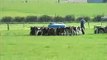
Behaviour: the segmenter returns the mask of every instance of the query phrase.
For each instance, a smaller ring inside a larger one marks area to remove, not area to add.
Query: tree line
[[[87,21],[91,21],[98,22],[102,21],[101,17],[104,17],[102,15],[98,15],[92,18],[87,16],[82,17],[84,16],[80,17],[76,17],[73,15],[67,15],[63,17],[61,16],[56,16],[52,17],[54,16],[43,15],[41,16],[31,16],[21,17],[17,16],[17,17],[6,16],[1,18],[0,21],[1,22],[7,23],[8,22],[78,22],[83,18]]]

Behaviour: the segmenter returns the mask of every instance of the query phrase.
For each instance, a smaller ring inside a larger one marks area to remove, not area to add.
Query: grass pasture
[[[107,60],[107,42],[107,34],[93,34],[93,26],[96,25],[100,25],[100,23],[90,23],[90,28],[88,28],[88,24],[86,24],[86,33],[85,35],[73,36],[29,36],[29,27],[32,26],[43,26],[41,25],[47,26],[47,24],[41,24],[37,23],[35,24],[25,24],[25,26],[23,29],[23,24],[11,24],[10,27],[10,31],[8,31],[6,30],[6,26],[5,24],[1,24],[0,27],[0,60]],[[77,26],[80,24],[78,23],[67,23],[68,26],[73,25]],[[107,23],[103,23],[103,25],[104,27]]]
[[[106,8],[107,4],[105,3],[98,3],[100,4],[94,3],[88,3],[90,4],[86,3],[73,3],[75,4],[71,3],[65,3],[61,2],[59,5],[57,2],[57,0],[29,0],[29,2],[27,3],[22,2],[25,0],[0,0],[0,17],[9,16],[15,17],[16,16],[25,16],[34,15],[38,16],[45,15],[55,16],[57,15],[61,16],[70,15],[75,15],[76,17],[79,16],[88,16],[92,17],[98,15],[107,15],[107,6]]]
[[[96,25],[101,25],[101,23],[99,22],[91,22],[89,27],[88,23],[86,23],[86,33],[85,35],[71,36],[30,36],[29,34],[31,25],[32,26],[47,26],[48,24],[49,23],[44,23],[26,24],[9,24],[10,28],[10,29],[8,32],[7,27],[7,25],[5,24],[1,24],[0,22],[0,60],[107,60],[107,34],[94,34],[93,31],[94,31],[93,27]],[[55,1],[57,0],[29,0],[28,3],[24,3],[23,1],[25,0],[0,0],[0,19],[5,16],[10,16],[14,17],[19,16],[29,16],[34,15],[38,16],[45,15],[55,16],[57,15],[61,16],[70,15],[75,15],[76,17],[81,16],[88,16],[92,17],[96,15],[107,15],[107,3],[98,3],[100,4],[94,3],[73,3],[66,3],[62,2],[59,4]],[[79,23],[66,23],[68,27],[69,26],[79,26]],[[107,22],[103,22],[102,26],[107,26]]]
[[[50,37],[46,36],[0,36],[0,49],[1,47],[0,54],[0,59],[3,60],[107,60],[107,50],[106,52],[107,48],[107,35],[105,34],[101,34],[97,35],[93,35],[77,36],[49,36]]]

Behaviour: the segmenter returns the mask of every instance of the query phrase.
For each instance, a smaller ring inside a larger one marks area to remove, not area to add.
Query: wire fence
[[[8,24],[4,23],[0,23],[0,30],[29,30],[31,26],[32,27],[34,26],[39,27],[48,27],[48,24],[50,23],[35,23],[31,22],[33,23],[6,23]],[[87,22],[85,25],[86,28],[90,29],[94,27],[95,26],[107,26],[107,22]],[[80,26],[80,23],[65,23],[67,27],[68,26]]]

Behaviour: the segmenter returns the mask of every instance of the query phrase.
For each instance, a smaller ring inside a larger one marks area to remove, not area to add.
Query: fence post
[[[23,21],[23,29],[25,27],[25,23]]]
[[[102,20],[101,22],[101,27],[102,25]]]
[[[90,24],[88,20],[88,27],[90,30]]]
[[[58,3],[60,3],[60,0],[58,0]]]
[[[10,30],[9,23],[7,23],[7,30],[9,31]]]

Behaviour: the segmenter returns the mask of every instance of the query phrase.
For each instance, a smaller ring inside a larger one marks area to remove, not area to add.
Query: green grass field
[[[88,3],[90,4],[86,3],[73,3],[75,4],[71,3],[66,3],[62,2],[59,4],[58,5],[57,0],[29,0],[29,2],[27,3],[22,2],[25,0],[0,0],[0,17],[9,16],[15,17],[16,16],[25,16],[34,15],[38,16],[45,15],[55,16],[58,15],[63,16],[68,15],[83,16],[88,16],[92,17],[98,15],[107,15],[107,6],[106,8],[107,4],[105,3],[97,3],[99,4],[95,3]]]
[[[0,60],[107,60],[107,34],[101,34],[97,35],[93,34],[92,35],[76,36],[48,36],[50,37],[46,36],[0,36],[0,49],[1,47],[0,54]]]
[[[44,23],[44,24],[37,23],[35,24],[25,24],[24,28],[23,25],[24,24],[10,24],[10,31],[7,31],[6,26],[5,24],[0,24],[0,60],[107,60],[107,34],[93,34],[93,26],[96,25],[100,25],[100,23],[90,23],[90,29],[86,23],[86,33],[85,35],[73,36],[30,36],[29,33],[30,32],[29,29],[30,26],[46,26],[48,25]],[[78,23],[65,23],[69,26],[73,26],[72,25],[78,26],[80,24]],[[107,24],[107,23],[103,23],[103,26],[106,26]]]
[[[8,32],[7,27],[7,25],[5,24],[1,24],[0,22],[0,60],[107,60],[107,34],[94,34],[94,29],[92,28],[96,25],[101,25],[101,23],[99,22],[91,22],[89,27],[88,23],[86,23],[86,33],[85,35],[71,36],[30,36],[29,34],[31,25],[32,26],[47,26],[48,24],[49,23],[45,23],[25,24],[10,24],[10,29]],[[34,15],[38,16],[45,15],[55,16],[58,15],[62,16],[69,15],[75,15],[76,17],[81,16],[88,16],[92,17],[96,15],[103,15],[101,14],[107,15],[107,4],[105,3],[98,3],[100,4],[94,3],[88,3],[90,4],[84,3],[67,3],[61,2],[59,5],[56,0],[29,0],[29,2],[27,3],[22,2],[25,0],[0,0],[0,18],[6,16],[13,16],[11,17],[20,16],[25,16]],[[68,27],[69,26],[79,26],[79,23],[66,23]],[[103,22],[102,26],[107,26],[107,22]]]

